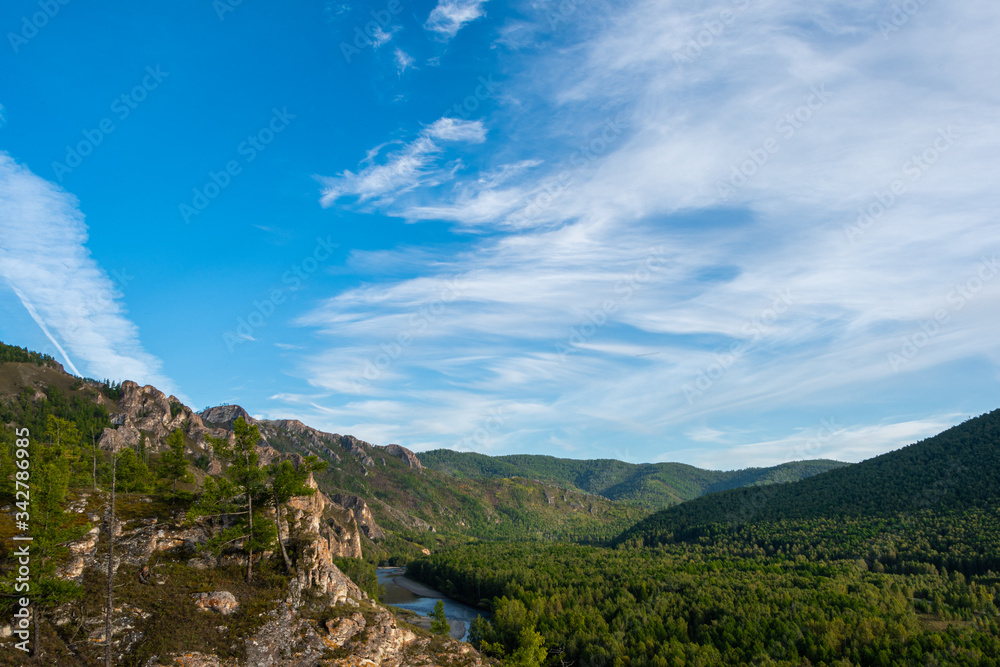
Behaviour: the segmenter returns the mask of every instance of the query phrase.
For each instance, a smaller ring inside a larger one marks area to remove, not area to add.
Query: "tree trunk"
[[[36,603],[31,603],[31,613],[34,636],[34,640],[32,644],[31,658],[33,662],[39,662],[41,653],[40,646],[40,632],[39,611]]]
[[[281,506],[275,495],[275,522],[278,541],[286,569],[287,574],[292,574],[292,565],[283,540],[281,534],[280,515]]]
[[[113,452],[112,469],[112,480],[108,524],[108,554],[107,577],[107,606],[105,626],[105,667],[112,667],[112,652],[111,648],[112,634],[113,599],[113,559],[114,537],[116,467],[116,452]]]
[[[249,488],[247,489],[248,511],[249,530],[248,541],[248,559],[246,580],[249,584],[252,579],[252,563],[253,551],[252,547],[253,533],[252,495],[252,494]]]

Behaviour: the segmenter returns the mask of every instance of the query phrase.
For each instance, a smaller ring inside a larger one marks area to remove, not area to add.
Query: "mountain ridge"
[[[995,508],[1000,501],[1000,480],[995,473],[1000,467],[1000,413],[999,409],[965,421],[934,436],[845,468],[836,469],[791,484],[760,488],[744,487],[702,497],[680,506],[663,510],[647,517],[615,539],[615,544],[638,538],[651,543],[670,541],[701,526],[720,524],[735,526],[743,524],[822,519],[876,518],[887,519],[929,511],[933,512]]]
[[[706,494],[738,487],[795,481],[828,470],[848,466],[852,464],[824,459],[786,462],[775,466],[727,471],[708,470],[681,463],[629,463],[612,459],[571,459],[540,455],[517,454],[494,457],[476,453],[438,449],[416,454],[425,467],[472,479],[521,477],[529,479],[556,481],[571,484],[582,491],[599,495],[615,501],[632,502],[640,505],[659,508],[689,500]]]
[[[338,496],[355,511],[357,530],[362,530],[363,551],[370,553],[401,551],[413,554],[439,547],[444,539],[567,539],[573,541],[602,541],[620,533],[650,511],[678,503],[726,485],[780,482],[843,464],[835,462],[801,462],[765,469],[719,473],[681,464],[631,464],[613,460],[579,461],[521,455],[496,458],[473,455],[514,472],[508,475],[457,475],[425,464],[436,454],[418,454],[398,444],[376,445],[350,435],[324,432],[293,419],[255,419],[240,405],[219,405],[197,412],[153,386],[126,381],[119,384],[72,377],[52,359],[10,346],[0,346],[5,363],[0,364],[0,397],[30,402],[52,391],[62,392],[76,401],[92,402],[107,413],[106,423],[94,437],[103,450],[146,447],[153,453],[164,452],[166,436],[175,429],[184,431],[187,455],[201,470],[199,479],[222,472],[207,438],[231,438],[233,423],[241,417],[261,428],[262,462],[280,457],[315,454],[330,464],[316,479],[327,496]],[[538,462],[574,467],[575,473],[537,474],[525,462],[538,467]]]

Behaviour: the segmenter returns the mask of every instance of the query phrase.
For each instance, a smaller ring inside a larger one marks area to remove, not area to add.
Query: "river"
[[[423,619],[416,624],[429,628],[430,620],[427,616],[432,612],[437,600],[444,600],[445,614],[451,627],[451,637],[467,642],[470,622],[479,615],[488,616],[488,613],[453,600],[441,593],[405,577],[405,568],[387,568],[377,569],[378,580],[385,590],[384,603],[398,608],[413,611]]]

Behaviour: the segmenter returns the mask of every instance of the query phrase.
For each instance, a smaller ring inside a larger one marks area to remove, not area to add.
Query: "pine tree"
[[[275,527],[278,541],[287,573],[292,571],[292,566],[286,547],[281,535],[280,522],[283,508],[293,497],[313,495],[317,490],[307,485],[311,473],[327,468],[327,462],[322,462],[314,455],[308,455],[297,468],[288,460],[271,465],[267,470],[270,481],[270,494],[275,508]]]
[[[115,505],[116,497],[115,493],[117,466],[117,453],[112,451],[112,477],[110,498],[107,516],[108,551],[107,572],[107,588],[105,630],[105,667],[112,667],[112,634],[114,575],[114,568],[113,564],[114,550]]]
[[[124,493],[135,492],[148,492],[151,474],[146,464],[141,461],[135,451],[129,447],[118,452],[116,465],[117,479],[115,486],[116,490]]]
[[[205,492],[189,513],[189,517],[211,514],[226,514],[239,517],[237,525],[218,534],[205,546],[218,554],[229,544],[242,540],[248,558],[246,580],[252,581],[253,552],[271,548],[275,538],[272,525],[260,520],[254,509],[254,501],[265,493],[264,480],[265,472],[260,466],[256,446],[261,437],[257,425],[249,426],[241,416],[235,423],[233,442],[222,438],[207,437],[218,457],[230,462],[226,472],[227,479],[218,483],[206,481]]]
[[[443,600],[439,599],[435,604],[433,611],[429,616],[432,620],[430,630],[433,634],[446,635],[450,632],[450,626],[445,614],[445,608]]]
[[[172,483],[172,493],[176,496],[178,482],[189,483],[193,481],[193,477],[188,471],[188,465],[185,456],[185,448],[183,432],[179,429],[175,429],[167,438],[168,450],[161,456],[158,471],[159,476]]]

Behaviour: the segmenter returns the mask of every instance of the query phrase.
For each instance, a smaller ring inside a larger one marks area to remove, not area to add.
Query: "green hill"
[[[310,430],[311,434],[283,429],[274,422],[262,422],[262,430],[269,445],[281,451],[305,454],[315,453],[330,466],[316,477],[320,486],[325,492],[355,495],[366,500],[377,522],[392,533],[432,549],[459,536],[483,539],[596,541],[609,539],[648,513],[641,508],[611,501],[555,480],[532,480],[521,478],[456,478],[444,471],[411,468],[402,460],[386,454],[383,448],[349,437]],[[316,447],[316,439],[324,446]]]
[[[537,455],[516,455],[492,457],[476,453],[462,453],[449,450],[434,450],[417,455],[425,467],[468,479],[521,478],[550,481],[568,485],[585,492],[652,509],[664,508],[711,493],[734,488],[795,481],[851,464],[826,460],[798,461],[767,468],[751,468],[734,471],[712,471],[678,463],[635,464],[609,459],[587,460],[566,459]]]
[[[962,530],[962,525],[996,513],[1000,503],[1000,409],[965,422],[928,439],[846,468],[834,470],[790,484],[731,490],[706,496],[653,514],[619,536],[617,543],[641,539],[646,545],[705,538],[720,539],[725,533],[735,531],[747,536],[773,532],[814,531],[820,526],[865,525],[870,532],[888,531],[893,524],[908,533],[934,533],[929,527],[947,519],[953,530]],[[961,543],[976,542],[973,534]],[[961,514],[963,521],[953,520]],[[750,540],[761,545],[757,537]]]
[[[657,512],[621,535],[612,548],[562,544],[474,543],[421,558],[409,568],[413,577],[467,601],[492,600],[496,613],[481,635],[490,643],[511,635],[511,618],[537,620],[537,629],[567,665],[863,665],[998,665],[1000,600],[1000,409],[898,451],[791,483],[723,490]]]
[[[281,453],[316,454],[330,464],[316,479],[326,493],[358,497],[366,502],[377,524],[389,533],[379,546],[368,543],[368,551],[412,554],[419,548],[435,548],[467,539],[558,540],[597,542],[610,540],[652,511],[720,489],[796,479],[845,464],[824,461],[800,462],[769,468],[727,472],[708,471],[679,463],[633,464],[612,460],[580,461],[528,455],[493,457],[442,450],[419,455],[424,468],[417,467],[417,458],[400,458],[399,449],[375,446],[348,435],[325,433],[294,421],[260,421],[266,444]],[[126,400],[122,385],[75,378],[49,357],[0,343],[0,419],[5,423],[19,423],[41,432],[48,413],[75,421],[88,440],[99,440],[105,427],[118,428],[109,415],[127,412],[153,453],[161,449],[168,429],[162,424],[181,425],[193,446],[204,434],[193,429],[194,413],[171,397],[154,398],[138,388],[131,389],[134,398]],[[250,416],[238,406],[224,406],[200,413],[209,428],[229,428],[237,415]],[[191,457],[202,478],[208,469],[212,453],[196,446]]]

